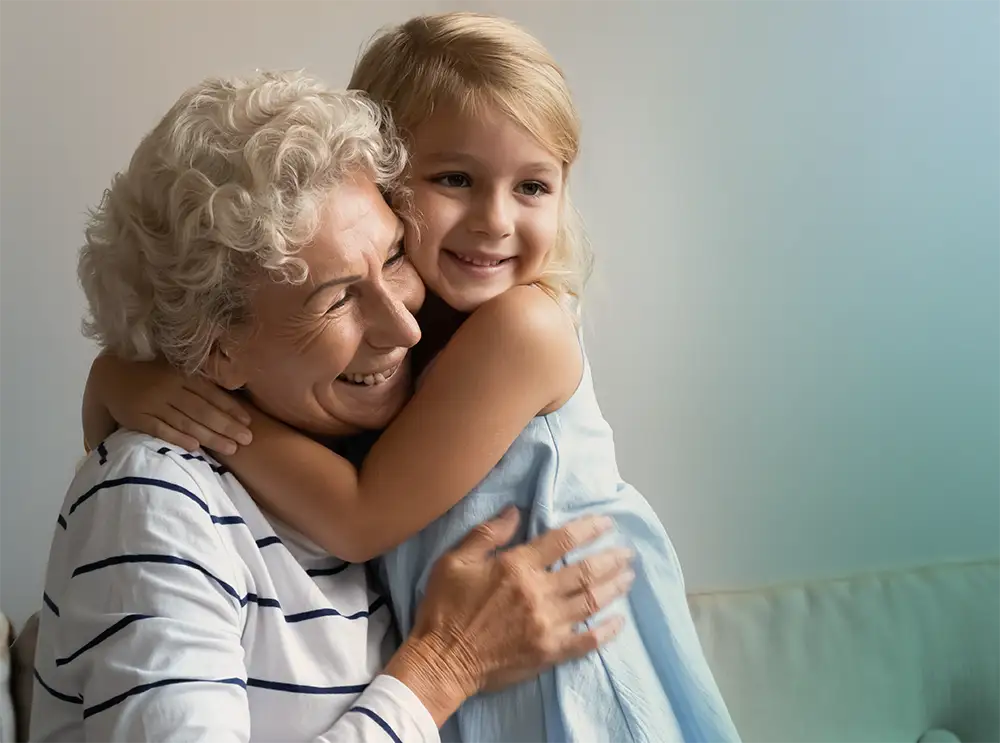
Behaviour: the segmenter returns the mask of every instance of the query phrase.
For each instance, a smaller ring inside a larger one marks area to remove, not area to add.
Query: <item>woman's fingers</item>
[[[624,625],[624,618],[616,616],[602,622],[594,628],[582,632],[572,633],[565,641],[553,665],[555,665],[581,657],[595,650],[610,641],[620,632]]]
[[[562,618],[574,625],[585,621],[607,606],[616,599],[627,594],[633,583],[635,575],[629,568],[610,574],[604,579],[597,582],[587,584],[583,589],[565,598],[562,603]]]
[[[554,564],[570,552],[587,543],[592,541],[610,529],[613,523],[610,518],[602,516],[580,518],[560,528],[548,532],[520,548],[532,553],[534,566],[541,568],[547,568]]]
[[[632,550],[627,548],[608,549],[562,568],[552,574],[553,581],[563,595],[572,595],[586,591],[625,572],[631,563],[634,554]]]

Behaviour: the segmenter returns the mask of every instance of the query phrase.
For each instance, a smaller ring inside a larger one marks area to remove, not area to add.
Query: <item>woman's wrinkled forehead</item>
[[[323,218],[313,239],[299,249],[298,256],[306,265],[306,281],[299,283],[275,281],[266,282],[256,296],[261,303],[278,303],[278,310],[287,310],[289,301],[306,307],[325,292],[344,284],[354,283],[365,278],[372,262],[379,264],[391,254],[402,238],[403,229],[401,220],[388,204],[380,190],[369,178],[359,177],[339,184],[330,191],[323,206]]]

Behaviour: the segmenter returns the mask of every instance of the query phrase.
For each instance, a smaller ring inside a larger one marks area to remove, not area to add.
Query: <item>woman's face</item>
[[[216,381],[231,389],[243,387],[261,410],[296,428],[320,435],[342,435],[384,427],[398,412],[411,394],[408,351],[421,336],[414,315],[424,300],[424,287],[403,251],[403,226],[371,180],[361,179],[337,185],[330,194],[324,219],[317,239],[298,253],[308,266],[308,281],[298,285],[263,279],[252,300],[252,330],[213,357]]]

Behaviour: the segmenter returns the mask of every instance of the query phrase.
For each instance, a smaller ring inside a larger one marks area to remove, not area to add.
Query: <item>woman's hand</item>
[[[609,520],[592,518],[578,520],[542,536],[532,542],[497,553],[514,535],[518,520],[518,511],[512,508],[502,516],[475,529],[458,548],[444,556],[435,567],[412,634],[384,671],[402,680],[417,694],[440,725],[467,697],[531,678],[549,667],[584,655],[611,639],[623,625],[619,616],[585,631],[578,631],[579,625],[630,588],[634,576],[630,569],[631,551],[612,548],[554,572],[548,568],[574,550],[599,536],[611,526]]]
[[[187,377],[164,361],[128,362],[109,355],[101,355],[94,361],[85,397],[92,397],[91,410],[96,405],[103,407],[120,426],[143,432],[190,451],[203,447],[227,454],[235,454],[238,444],[250,444],[249,416],[232,395],[204,377]],[[108,435],[109,431],[85,430],[86,441],[100,441]],[[84,425],[88,427],[87,404],[85,399]],[[89,420],[97,421],[100,417],[92,415]]]

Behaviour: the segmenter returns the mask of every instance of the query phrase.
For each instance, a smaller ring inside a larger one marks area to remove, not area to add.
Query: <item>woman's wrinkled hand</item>
[[[206,378],[199,376],[186,376],[164,361],[134,362],[124,361],[112,356],[102,356],[95,362],[91,372],[92,383],[100,402],[120,426],[143,432],[190,451],[203,447],[225,454],[234,454],[239,444],[247,445],[251,442],[250,417],[232,395]],[[108,432],[85,432],[88,441],[101,440]]]
[[[430,578],[427,593],[417,615],[413,636],[430,638],[450,651],[450,656],[458,659],[460,677],[470,695],[499,688],[533,677],[548,667],[585,655],[616,636],[624,621],[618,616],[581,631],[579,626],[630,588],[634,576],[630,568],[631,550],[611,548],[555,571],[549,569],[569,553],[597,538],[612,526],[610,519],[584,518],[547,533],[527,544],[500,551],[514,536],[520,516],[516,508],[512,508],[499,517],[476,528],[460,546],[440,559]]]

